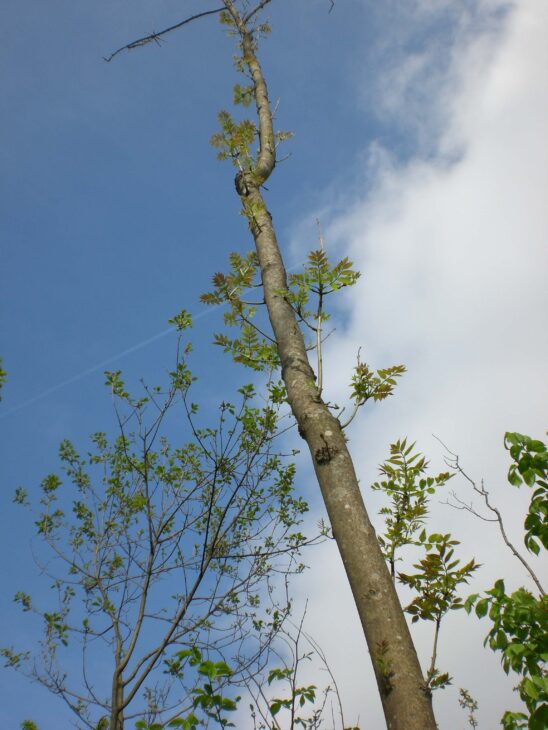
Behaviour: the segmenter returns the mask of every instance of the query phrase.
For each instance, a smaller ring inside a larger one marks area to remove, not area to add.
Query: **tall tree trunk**
[[[277,345],[289,402],[301,435],[308,445],[317,478],[358,611],[371,656],[387,725],[390,730],[437,730],[431,700],[404,615],[375,533],[367,514],[352,461],[339,420],[334,417],[320,396],[307,355],[303,336],[292,308],[284,294],[287,290],[286,273],[272,222],[260,189],[275,167],[275,144],[270,104],[252,33],[230,0],[225,0],[225,5],[240,32],[244,61],[252,76],[259,126],[260,147],[254,169],[237,173],[236,186],[248,218],[259,260],[267,309]],[[326,577],[326,592],[330,586]]]
[[[124,730],[124,689],[121,674],[117,666],[113,676],[112,685],[111,708],[110,730]]]

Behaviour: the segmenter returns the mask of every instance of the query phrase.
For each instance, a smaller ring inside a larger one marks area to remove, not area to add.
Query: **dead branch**
[[[498,508],[491,503],[489,497],[489,493],[485,488],[483,480],[478,485],[464,470],[460,465],[459,456],[450,450],[438,437],[434,436],[445,449],[449,456],[445,458],[447,465],[466,479],[476,493],[480,495],[489,511],[495,515],[493,518],[487,518],[483,516],[475,510],[472,504],[468,505],[454,495],[458,503],[457,505],[450,502],[445,503],[456,509],[464,509],[482,520],[498,523],[499,529],[504,542],[513,554],[522,564],[536,585],[542,595],[546,594],[537,576],[531,567],[509,539],[506,532],[501,513]]]
[[[125,50],[129,51],[154,42],[159,45],[162,37],[171,32],[180,28],[185,25],[203,17],[219,13],[225,10],[225,6],[202,12],[189,17],[182,21],[164,29],[158,32],[154,32],[148,35],[133,41],[119,48],[107,57],[103,57],[106,62],[110,62],[117,55]]]

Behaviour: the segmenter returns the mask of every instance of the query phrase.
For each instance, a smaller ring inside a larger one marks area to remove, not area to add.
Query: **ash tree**
[[[23,673],[60,697],[76,716],[76,727],[117,730],[132,727],[180,726],[203,694],[203,677],[212,674],[222,684],[259,669],[268,661],[268,650],[291,608],[284,588],[279,596],[271,583],[301,569],[297,551],[306,542],[298,527],[308,505],[293,492],[294,466],[275,450],[279,406],[267,397],[259,406],[253,386],[242,386],[234,403],[222,402],[216,425],[206,425],[190,395],[194,378],[187,363],[190,347],[187,343],[165,387],[145,387],[141,398],[130,395],[119,372],[106,373],[117,414],[118,434],[110,440],[103,432],[92,435],[90,452],[82,456],[68,439],[60,445],[61,474],[48,474],[41,483],[39,504],[31,504],[26,490],[18,487],[14,501],[33,510],[40,548],[35,551],[54,592],[53,604],[23,588],[14,596],[24,613],[38,618],[44,628],[39,648],[7,647],[1,649],[6,665]],[[186,417],[191,438],[184,444],[179,425],[174,446],[168,440],[174,415]],[[184,311],[173,320],[181,331],[191,324]],[[230,708],[230,697],[222,707]]]
[[[278,147],[291,134],[274,128],[274,115],[258,53],[260,39],[271,31],[262,13],[272,0],[222,0],[218,7],[205,10],[162,30],[128,43],[105,59],[110,61],[123,51],[159,43],[163,36],[199,20],[217,15],[238,46],[234,65],[245,81],[234,88],[234,103],[241,108],[255,107],[253,117],[222,111],[219,115],[220,131],[211,138],[220,158],[232,162],[236,170],[234,184],[255,248],[244,266],[231,260],[231,272],[214,277],[215,290],[209,296],[209,301],[224,301],[232,306],[226,324],[240,328],[240,336],[220,335],[217,339],[238,361],[257,369],[279,366],[287,400],[301,437],[306,443],[331,526],[351,588],[372,661],[387,726],[394,730],[436,730],[430,686],[422,671],[400,601],[363,500],[344,428],[366,402],[386,398],[405,369],[398,365],[376,371],[369,365],[358,360],[350,390],[353,406],[349,419],[323,397],[322,323],[325,319],[324,300],[328,293],[356,281],[348,261],[330,265],[321,249],[311,255],[310,264],[300,279],[288,279],[271,212],[265,198],[266,182],[270,185],[278,157]],[[250,288],[260,292],[259,300],[250,304],[242,295]],[[262,306],[267,314],[265,326],[253,317]],[[309,355],[316,350],[316,372]],[[311,343],[304,336],[311,333]]]

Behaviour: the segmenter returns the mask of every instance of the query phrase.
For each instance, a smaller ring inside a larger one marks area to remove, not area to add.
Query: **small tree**
[[[24,612],[39,615],[45,628],[38,653],[8,647],[1,650],[7,665],[21,671],[61,697],[78,718],[78,727],[124,730],[132,720],[149,725],[173,721],[194,707],[193,694],[205,666],[195,656],[217,665],[228,656],[235,674],[261,665],[263,653],[281,626],[290,608],[285,595],[279,604],[269,582],[273,574],[285,576],[301,568],[295,556],[305,540],[298,527],[308,505],[293,493],[294,467],[273,450],[278,421],[277,406],[269,400],[257,408],[253,386],[240,388],[237,404],[221,403],[219,421],[215,427],[197,425],[198,406],[189,399],[194,378],[187,364],[188,344],[173,370],[168,387],[145,388],[144,397],[134,398],[126,389],[119,372],[106,374],[114,398],[120,433],[112,441],[103,433],[93,434],[90,454],[82,457],[68,440],[63,441],[59,452],[64,478],[52,473],[43,480],[36,524],[39,537],[51,555],[39,558],[57,596],[56,607],[43,608],[23,589],[14,596]],[[192,440],[174,447],[168,442],[169,412],[182,409],[192,432]],[[191,324],[184,312],[173,320],[180,331]],[[26,491],[19,487],[14,500],[30,507]],[[75,647],[82,653],[81,672],[74,669]],[[226,681],[226,675],[218,670],[216,676]]]
[[[427,475],[428,465],[426,458],[404,439],[390,445],[390,457],[378,468],[383,479],[371,485],[373,489],[385,494],[390,500],[389,505],[381,508],[380,513],[385,519],[385,532],[378,539],[390,569],[393,580],[409,588],[415,595],[405,609],[415,623],[420,620],[428,621],[434,624],[433,648],[429,667],[426,672],[426,683],[430,690],[443,688],[450,684],[451,678],[447,672],[440,672],[437,666],[438,646],[441,622],[449,611],[464,608],[463,600],[458,591],[461,586],[467,583],[473,572],[479,567],[473,559],[462,566],[455,556],[455,549],[460,543],[449,534],[433,533],[429,535],[423,526],[427,518],[429,499],[453,476],[447,471],[434,476]],[[396,563],[403,559],[400,555],[402,548],[414,546],[425,554],[414,566],[416,573],[396,572]],[[384,655],[384,647],[380,646],[379,653]],[[387,682],[391,681],[391,674],[387,673]]]

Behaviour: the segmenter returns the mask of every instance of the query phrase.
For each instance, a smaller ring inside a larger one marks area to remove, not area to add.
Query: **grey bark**
[[[113,674],[112,689],[110,730],[124,730],[124,715],[123,711],[124,705],[124,692],[123,681],[118,666]]]
[[[387,725],[390,730],[436,730],[430,693],[426,685],[405,617],[363,501],[353,463],[340,423],[321,398],[308,358],[302,333],[293,310],[284,294],[287,290],[286,273],[271,217],[261,193],[261,187],[271,175],[276,161],[272,116],[265,80],[257,56],[253,34],[230,0],[225,0],[225,5],[235,22],[240,34],[244,60],[252,77],[259,128],[260,147],[254,168],[239,174],[236,184],[249,221],[259,260],[267,309],[277,345],[289,403],[298,424],[299,432],[307,444],[333,532],[348,578],[371,656]]]

